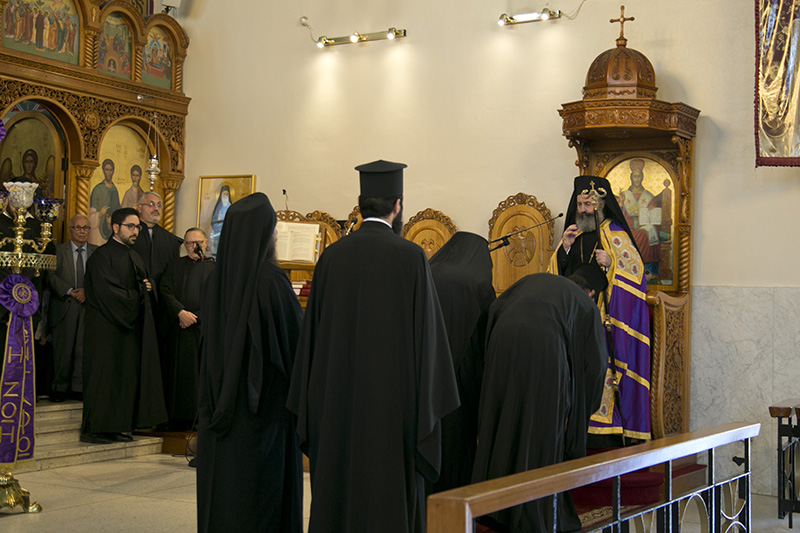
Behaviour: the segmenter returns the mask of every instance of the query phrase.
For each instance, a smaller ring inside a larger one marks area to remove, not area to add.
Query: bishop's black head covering
[[[609,181],[605,178],[588,175],[582,175],[574,178],[574,189],[566,212],[565,229],[575,223],[577,210],[577,199],[580,194],[588,193],[593,186],[596,191],[605,191],[603,214],[606,219],[611,219],[621,226],[626,232],[639,253],[641,254],[637,247],[630,228],[624,215],[611,188]]]
[[[264,347],[260,339],[260,331],[255,331],[251,324],[258,324],[259,310],[256,296],[258,283],[268,260],[270,243],[277,221],[276,213],[266,195],[256,192],[230,205],[224,220],[216,260],[216,268],[207,282],[201,310],[201,330],[203,337],[201,360],[201,401],[211,410],[209,428],[224,433],[229,428],[235,408],[240,379],[247,379],[249,409],[254,412],[260,398],[263,373]]]
[[[379,160],[369,163],[360,165],[354,168],[360,172],[360,195],[365,198],[399,198],[403,196],[403,170],[408,165],[401,163],[397,163],[383,160]]]

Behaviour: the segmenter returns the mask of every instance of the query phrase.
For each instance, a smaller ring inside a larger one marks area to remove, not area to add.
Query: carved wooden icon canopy
[[[632,230],[648,274],[647,300],[652,318],[650,400],[653,439],[689,429],[691,263],[692,245],[693,149],[699,111],[685,104],[656,100],[656,75],[651,63],[643,53],[627,47],[623,23],[634,20],[624,16],[624,6],[620,17],[609,22],[621,24],[615,47],[599,54],[588,69],[582,100],[563,104],[559,112],[563,120],[562,133],[577,152],[579,173],[604,177],[608,179]]]
[[[63,142],[66,219],[76,213],[89,214],[89,179],[99,165],[98,154],[103,138],[114,125],[127,125],[139,132],[152,151],[160,154],[160,187],[164,194],[164,214],[162,225],[171,230],[174,224],[174,194],[184,177],[185,123],[190,99],[183,94],[183,65],[189,43],[186,33],[172,17],[157,13],[145,19],[132,3],[121,0],[0,0],[0,119],[24,103],[34,103],[48,111],[57,123]]]

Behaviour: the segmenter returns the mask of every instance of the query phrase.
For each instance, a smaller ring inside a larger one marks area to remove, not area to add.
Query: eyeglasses
[[[141,206],[146,206],[152,208],[156,207],[161,209],[164,205],[160,202],[157,203],[153,201],[150,202],[137,204]]]
[[[88,231],[92,228],[91,227],[87,225],[88,226],[70,226],[70,230],[71,229],[78,231]]]
[[[139,225],[138,224],[128,223],[126,224],[120,224],[121,227],[125,227],[126,228],[130,231],[138,230],[139,229]]]
[[[198,241],[184,241],[184,243],[185,245],[194,247],[194,246],[203,244],[206,241],[204,240],[200,240]]]

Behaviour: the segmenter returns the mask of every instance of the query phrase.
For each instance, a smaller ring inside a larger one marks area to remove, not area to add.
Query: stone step
[[[54,420],[73,419],[82,420],[82,413],[83,403],[79,401],[69,400],[58,403],[53,403],[48,400],[39,400],[36,405],[35,420],[37,424],[41,422]]]
[[[130,442],[102,444],[93,444],[85,443],[78,441],[45,445],[37,443],[35,451],[35,465],[30,468],[15,471],[15,474],[46,469],[111,460],[161,453],[163,439],[156,437],[150,437],[134,436],[134,440]]]
[[[78,442],[80,436],[81,418],[66,418],[68,419],[38,420],[35,428],[36,444],[37,448],[42,446],[72,442]]]

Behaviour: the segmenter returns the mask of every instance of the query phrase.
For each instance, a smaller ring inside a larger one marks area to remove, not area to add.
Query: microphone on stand
[[[347,236],[352,230],[358,221],[357,217],[354,217],[350,219],[350,223],[344,235],[345,236]]]
[[[489,253],[510,244],[509,238],[520,233],[530,230],[551,222],[563,216],[563,213],[559,213],[558,215],[550,219],[544,221],[535,225],[512,232],[502,236],[496,239],[489,241],[489,245],[499,242],[499,244],[489,249]]]
[[[194,252],[201,260],[203,257],[203,253],[202,249],[199,244],[195,244],[194,251]]]

